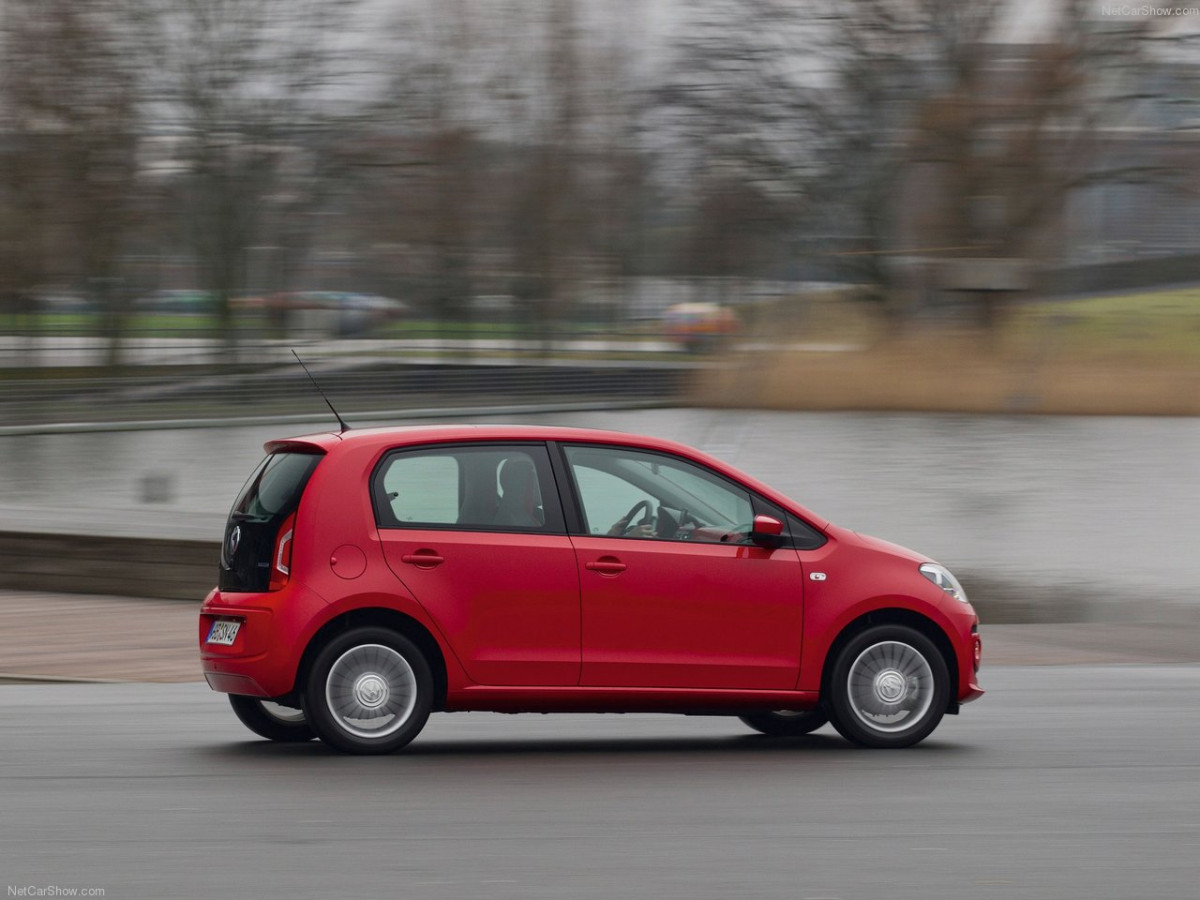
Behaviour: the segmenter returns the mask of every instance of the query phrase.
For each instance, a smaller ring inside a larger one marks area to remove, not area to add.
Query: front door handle
[[[401,561],[421,568],[432,568],[443,563],[446,560],[434,550],[423,549],[410,554],[405,554],[401,556]]]
[[[626,570],[627,566],[617,558],[609,556],[605,556],[595,561],[585,563],[585,568],[591,571],[595,571],[601,574],[608,574],[615,575]]]

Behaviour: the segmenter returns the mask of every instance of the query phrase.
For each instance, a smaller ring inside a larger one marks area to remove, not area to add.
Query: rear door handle
[[[617,574],[626,570],[627,565],[613,557],[603,557],[595,561],[585,563],[585,568],[591,571],[595,571],[604,574]]]
[[[414,553],[401,555],[401,561],[422,568],[432,568],[443,563],[446,560],[434,550],[420,550]]]

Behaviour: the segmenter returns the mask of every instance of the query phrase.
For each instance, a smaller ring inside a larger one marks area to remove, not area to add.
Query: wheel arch
[[[902,625],[912,628],[931,640],[943,656],[949,675],[948,712],[957,712],[957,701],[959,686],[959,673],[958,658],[949,636],[933,619],[909,609],[888,607],[872,610],[863,614],[846,624],[837,635],[826,653],[822,669],[820,696],[823,705],[829,694],[829,682],[834,664],[843,647],[857,635],[869,628],[885,624]]]
[[[302,692],[313,662],[323,647],[335,636],[358,627],[383,627],[403,635],[417,645],[427,660],[434,680],[433,711],[444,709],[448,682],[446,662],[438,642],[427,628],[414,618],[396,610],[383,607],[365,607],[352,609],[335,616],[317,630],[306,646],[299,663],[296,675],[294,693]]]

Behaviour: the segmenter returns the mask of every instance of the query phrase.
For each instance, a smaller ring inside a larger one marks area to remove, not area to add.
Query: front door
[[[567,444],[564,451],[581,506],[585,534],[573,538],[580,565],[583,654],[581,685],[786,690],[795,688],[799,668],[803,613],[803,580],[797,550],[788,547],[772,550],[752,544],[748,538],[754,511],[752,494],[712,471],[677,457],[622,448]]]

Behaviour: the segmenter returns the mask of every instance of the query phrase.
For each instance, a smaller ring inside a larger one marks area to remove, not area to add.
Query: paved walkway
[[[102,596],[0,591],[0,677],[9,680],[24,676],[85,680],[169,682],[201,680],[197,646],[197,604],[180,601],[147,600]]]
[[[156,682],[201,681],[197,647],[197,604],[181,601],[144,600],[102,596],[0,591],[0,680],[90,680]],[[1034,665],[1151,663],[1200,663],[1200,642],[1195,641],[1195,630],[1170,624],[1089,623],[1085,624],[984,626],[985,664]]]

